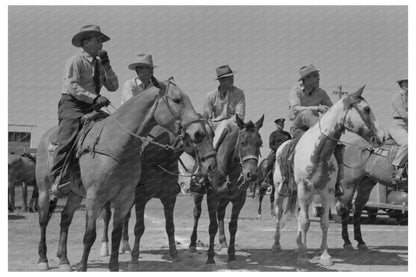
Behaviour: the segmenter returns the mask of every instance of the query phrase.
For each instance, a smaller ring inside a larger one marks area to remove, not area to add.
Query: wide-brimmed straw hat
[[[405,81],[409,81],[408,80],[407,76],[406,78],[402,79],[396,81],[401,88],[401,83]]]
[[[128,67],[130,70],[134,70],[137,68],[135,67],[141,66],[146,67],[153,68],[157,67],[157,65],[153,65],[152,56],[153,55],[145,54],[140,54],[136,56],[136,60],[135,62],[128,65]]]
[[[319,72],[319,70],[315,68],[313,64],[308,64],[308,65],[301,67],[299,70],[300,77],[299,80],[300,81],[311,74],[315,72]]]
[[[238,72],[236,71],[232,71],[229,65],[225,65],[221,66],[216,69],[217,79],[214,80],[217,80],[221,78],[232,76],[236,74]]]
[[[110,40],[110,38],[106,35],[102,33],[100,27],[96,25],[88,25],[81,27],[79,32],[73,36],[72,40],[72,44],[77,47],[82,47],[82,42],[83,40],[94,36],[98,36],[100,37],[102,42],[105,42]]]

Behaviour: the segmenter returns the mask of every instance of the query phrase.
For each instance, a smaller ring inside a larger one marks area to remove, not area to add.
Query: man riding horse
[[[295,87],[291,89],[289,97],[289,118],[292,122],[291,132],[294,139],[301,136],[311,127],[319,121],[319,113],[324,114],[333,104],[326,92],[320,86],[320,79],[319,70],[315,68],[313,64],[309,64],[300,68],[299,73],[300,75],[299,82]],[[342,194],[340,189],[339,182],[342,178],[343,172],[342,168],[343,145],[338,145],[335,150],[335,156],[339,167],[336,185],[336,195]]]
[[[95,25],[82,26],[78,33],[72,39],[72,44],[83,49],[81,53],[69,58],[65,66],[62,95],[58,105],[58,121],[57,148],[54,155],[51,177],[54,182],[52,189],[53,194],[57,197],[62,197],[66,194],[65,189],[69,187],[69,170],[63,169],[66,162],[80,130],[82,126],[81,120],[82,116],[104,106],[108,106],[111,102],[105,97],[100,94],[100,90],[103,85],[110,91],[115,91],[119,88],[118,78],[111,68],[107,52],[102,49],[103,43],[111,39],[100,31],[100,27]]]
[[[393,121],[392,125],[390,129],[390,134],[394,140],[400,147],[392,164],[394,168],[392,179],[394,183],[399,183],[401,180],[405,165],[407,161],[408,151],[408,79],[407,78],[396,81],[402,89],[394,95],[392,101],[392,111]]]

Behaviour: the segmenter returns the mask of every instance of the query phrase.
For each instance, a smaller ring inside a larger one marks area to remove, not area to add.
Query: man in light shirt
[[[407,161],[408,149],[408,78],[396,81],[402,89],[394,95],[392,99],[392,111],[393,121],[392,125],[390,129],[390,133],[396,143],[400,145],[400,147],[397,153],[395,158],[392,163],[394,167],[393,177],[392,175],[393,182],[398,182],[401,180],[404,168],[405,161]]]
[[[66,62],[64,76],[62,94],[58,106],[58,122],[57,146],[51,170],[51,177],[54,182],[52,187],[52,191],[56,197],[61,197],[66,194],[65,189],[70,186],[68,170],[63,170],[66,157],[76,139],[78,132],[81,128],[81,117],[86,114],[94,110],[110,104],[109,100],[100,94],[101,87],[105,86],[108,91],[116,91],[118,88],[118,79],[111,67],[107,52],[102,49],[103,43],[111,39],[100,31],[100,27],[95,25],[82,26],[78,33],[72,38],[72,44],[76,47],[83,48],[82,52],[72,57]]]
[[[228,119],[237,114],[243,121],[245,116],[245,96],[243,91],[235,86],[234,85],[234,76],[237,72],[232,70],[229,65],[224,65],[216,68],[217,79],[219,82],[218,88],[212,91],[207,94],[205,104],[204,102],[203,116],[208,119],[213,123],[215,129],[221,121]]]
[[[126,81],[123,87],[121,99],[121,104],[122,104],[131,98],[139,94],[145,90],[153,86],[158,86],[158,83],[156,79],[153,75],[154,68],[158,66],[153,65],[152,55],[146,54],[140,54],[136,56],[136,61],[128,65],[128,69],[135,71],[137,75],[137,77]]]

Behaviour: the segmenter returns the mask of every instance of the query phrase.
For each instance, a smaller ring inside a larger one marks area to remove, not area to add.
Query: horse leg
[[[215,254],[214,248],[215,238],[218,228],[217,215],[218,197],[215,193],[210,190],[208,190],[207,195],[207,203],[209,215],[210,224],[209,225],[209,237],[210,235],[209,248],[207,254],[208,258],[206,264],[215,264],[214,256]]]
[[[271,216],[275,216],[275,214],[276,216],[274,207],[275,193],[275,189],[273,185],[272,186],[272,191],[270,195],[270,202],[271,212]]]
[[[362,238],[361,227],[361,215],[365,205],[367,202],[371,193],[371,191],[376,183],[368,178],[361,182],[361,184],[357,188],[357,196],[355,200],[354,205],[355,206],[353,216],[354,234],[354,238],[358,243],[357,247],[361,250],[369,250]]]
[[[168,196],[165,198],[161,199],[164,208],[165,222],[165,226],[166,232],[168,236],[169,248],[171,258],[175,261],[179,261],[178,255],[177,248],[176,250],[175,233],[174,221],[173,216],[174,208],[176,201],[176,194],[171,194],[173,195]]]
[[[102,240],[100,251],[100,256],[105,257],[105,256],[109,256],[109,248],[108,244],[109,244],[108,234],[108,230],[109,224],[111,217],[111,202],[106,202],[104,206],[102,215],[103,219],[104,226]]]
[[[230,238],[230,242],[228,250],[228,261],[229,263],[235,261],[236,261],[235,252],[235,239],[237,231],[238,225],[238,218],[241,210],[245,203],[246,199],[245,193],[242,193],[236,201],[233,201],[232,212],[230,221],[229,226]]]
[[[259,198],[258,213],[257,218],[261,218],[262,216],[262,206],[261,208],[263,199],[264,198],[265,190],[261,185],[260,183],[259,192]]]
[[[139,263],[140,245],[140,241],[143,234],[145,230],[144,219],[144,213],[146,204],[150,198],[144,194],[146,193],[143,186],[139,185],[140,186],[136,188],[134,204],[135,204],[136,221],[134,229],[134,235],[135,237],[133,249],[131,255],[131,261],[129,262],[128,269],[130,271],[138,271]]]
[[[10,186],[10,210],[13,211],[14,211],[16,207],[15,206],[15,191],[16,183],[14,182],[12,182]]]
[[[120,252],[122,254],[127,253],[131,253],[131,249],[129,243],[129,236],[128,234],[129,222],[131,215],[131,211],[132,207],[131,207],[126,216],[123,222],[122,242],[122,246]]]
[[[225,232],[224,227],[224,220],[225,216],[226,208],[229,202],[229,200],[223,198],[219,200],[219,203],[217,209],[218,229],[219,237],[220,249],[229,247],[228,246],[226,240]]]
[[[201,204],[204,196],[204,194],[195,194],[197,193],[193,194],[194,206],[193,217],[194,215],[194,222],[189,249],[190,252],[196,252],[197,233],[197,229],[199,220],[202,210]]]
[[[22,200],[23,198],[22,206],[22,210],[23,212],[27,212],[28,211],[27,194],[27,184],[24,182],[22,182]]]
[[[306,245],[307,237],[307,232],[310,226],[310,221],[308,211],[309,207],[312,202],[312,196],[302,196],[301,193],[306,193],[303,191],[298,191],[299,203],[299,207],[300,209],[298,219],[298,234],[296,242],[297,242],[299,254],[297,260],[297,262],[300,266],[309,264],[307,256],[307,243]]]
[[[324,265],[325,266],[329,266],[333,264],[331,257],[328,252],[328,248],[327,239],[329,224],[329,215],[331,204],[334,198],[334,193],[328,192],[327,194],[321,195],[323,212],[321,216],[320,222],[321,232],[322,230],[321,251],[320,264]]]
[[[342,211],[341,215],[342,219],[342,238],[344,241],[343,249],[352,249],[352,244],[349,238],[348,229],[348,225],[350,210],[350,204],[348,207],[343,210]]]
[[[41,236],[38,248],[38,253],[39,257],[38,264],[38,268],[42,271],[49,270],[47,255],[46,236],[46,230],[50,219],[50,215],[49,194],[46,189],[40,189],[39,198],[39,220],[40,232]]]
[[[272,247],[272,252],[277,252],[281,250],[280,239],[280,231],[283,226],[282,222],[281,222],[284,210],[283,208],[283,204],[284,196],[277,195],[275,199],[274,207],[275,211],[274,212],[276,216],[276,228],[274,238],[274,243]]]
[[[29,212],[35,212],[37,211],[39,207],[38,206],[38,202],[39,194],[38,187],[35,181],[34,183],[33,181],[32,185],[33,189],[31,199],[29,205]]]
[[[95,241],[96,237],[96,221],[98,209],[97,203],[94,203],[96,199],[88,199],[88,195],[87,193],[86,208],[86,228],[83,239],[83,245],[84,245],[82,257],[77,269],[79,271],[87,271],[87,266],[89,254],[92,246]]]
[[[59,266],[60,271],[72,271],[72,268],[68,259],[67,254],[67,240],[69,227],[72,221],[75,211],[79,208],[82,201],[82,197],[71,193],[68,197],[65,207],[61,214],[60,233],[59,245],[57,255],[60,261]]]

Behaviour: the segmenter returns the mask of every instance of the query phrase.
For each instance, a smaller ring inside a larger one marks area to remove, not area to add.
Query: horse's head
[[[362,96],[363,91],[365,86],[362,86],[359,90],[343,99],[344,108],[343,119],[344,128],[352,132],[357,134],[369,142],[375,147],[379,146],[384,143],[385,137],[384,132],[380,126],[377,122],[373,113],[369,105],[366,101]]]
[[[203,140],[206,135],[203,125],[191,102],[189,97],[173,82],[172,76],[169,80],[158,83],[157,85],[160,89],[158,98],[154,113],[154,117],[157,123],[174,133],[178,133],[178,128],[183,128],[184,132],[188,135],[192,142],[199,143]]]
[[[238,157],[242,166],[243,174],[245,180],[252,182],[257,179],[257,172],[258,158],[260,154],[260,148],[262,145],[262,141],[261,137],[259,133],[259,129],[263,126],[264,115],[255,123],[251,122],[245,123],[236,115],[237,123],[240,129],[238,135],[235,154],[239,156]]]
[[[201,167],[201,173],[205,175],[212,173],[217,169],[216,151],[214,150],[213,143],[213,139],[214,133],[212,129],[207,120],[203,119],[201,115],[199,116],[203,125],[204,131],[206,135],[203,140],[199,143],[193,143],[187,134],[185,135],[182,141],[183,141],[184,150],[189,154],[194,157],[194,158]]]

